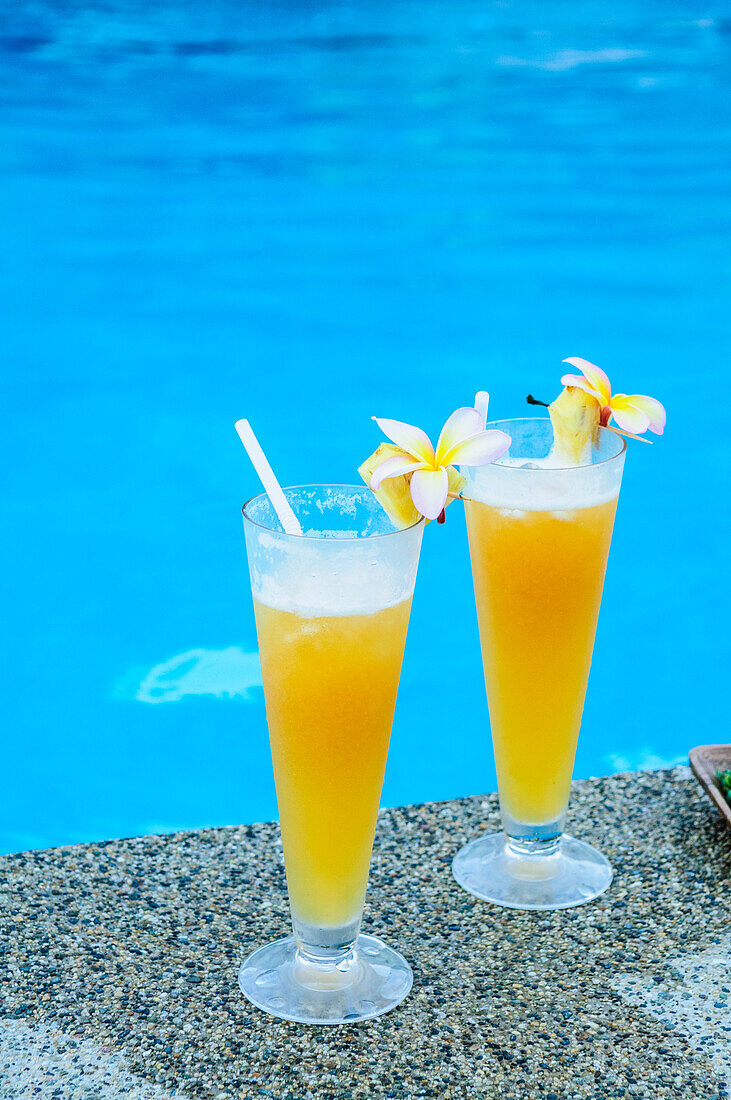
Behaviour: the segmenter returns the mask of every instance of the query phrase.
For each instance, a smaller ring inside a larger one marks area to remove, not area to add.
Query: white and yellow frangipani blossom
[[[612,418],[618,427],[629,434],[640,435],[649,430],[662,436],[666,422],[666,413],[662,404],[657,400],[645,395],[612,394],[610,381],[605,372],[595,365],[579,357],[571,357],[562,361],[571,365],[581,371],[580,375],[565,374],[561,379],[562,385],[578,387],[595,398],[601,406],[600,424],[607,427]]]
[[[449,483],[449,469],[456,464],[467,466],[481,466],[497,461],[508,449],[512,440],[506,433],[496,430],[485,430],[481,413],[475,407],[463,407],[456,410],[444,424],[435,450],[426,432],[417,427],[392,419],[373,418],[388,439],[403,452],[386,458],[374,470],[370,479],[370,488],[376,492],[384,480],[411,473],[409,486],[412,500],[417,511],[426,518],[432,520],[438,518],[444,509],[447,499]]]

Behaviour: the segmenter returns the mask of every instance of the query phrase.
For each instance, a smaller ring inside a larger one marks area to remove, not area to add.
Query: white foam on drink
[[[396,546],[391,539],[349,537],[340,529],[336,538],[323,538],[322,530],[313,538],[283,540],[280,536],[259,531],[255,546],[250,547],[250,564],[252,591],[258,601],[270,607],[306,617],[343,616],[372,614],[398,604],[411,597],[414,586],[422,526],[400,535]]]
[[[347,616],[372,614],[402,602],[410,593],[385,592],[382,583],[374,584],[365,583],[340,572],[336,575],[319,576],[315,573],[304,575],[297,573],[289,577],[279,577],[265,576],[252,585],[252,592],[257,601],[270,607],[304,617]]]
[[[568,468],[551,454],[545,457],[532,460],[505,457],[493,464],[475,468],[462,468],[461,472],[468,479],[463,495],[503,510],[519,512],[524,511],[574,511],[596,506],[615,499],[618,495],[622,469],[622,462],[602,461],[595,464]]]

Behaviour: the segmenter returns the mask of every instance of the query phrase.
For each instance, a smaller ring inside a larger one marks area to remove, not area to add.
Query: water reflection
[[[235,646],[218,650],[212,649],[192,649],[154,666],[144,677],[134,693],[134,698],[139,702],[155,704],[178,701],[186,696],[201,695],[211,695],[225,700],[236,697],[251,698],[252,688],[261,686],[261,672],[258,652],[248,653]]]

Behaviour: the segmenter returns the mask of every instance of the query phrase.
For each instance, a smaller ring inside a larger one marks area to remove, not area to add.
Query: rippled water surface
[[[727,739],[719,667],[728,634],[727,537],[731,88],[731,9],[721,3],[636,0],[349,2],[57,3],[5,4],[0,31],[3,425],[2,538],[5,789],[0,805],[0,847],[15,848],[274,816],[275,808],[239,508],[257,487],[231,423],[248,414],[285,483],[349,480],[378,439],[371,413],[412,420],[436,432],[445,416],[484,386],[497,417],[521,415],[528,390],[550,401],[568,354],[599,361],[620,389],[654,394],[670,409],[668,433],[653,447],[631,446],[577,763],[581,775],[674,760],[695,743]],[[463,521],[455,505],[444,528],[427,530],[383,800],[393,804],[495,787]]]

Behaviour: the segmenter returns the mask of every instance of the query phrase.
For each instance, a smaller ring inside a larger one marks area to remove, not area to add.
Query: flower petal
[[[370,478],[369,486],[375,493],[379,488],[384,480],[409,473],[425,466],[426,464],[413,461],[410,456],[394,455],[385,459],[376,466]]]
[[[430,466],[434,464],[435,454],[433,446],[429,438],[424,431],[415,426],[394,420],[371,417],[390,440],[420,461],[426,463]]]
[[[581,371],[591,387],[601,396],[601,405],[607,405],[611,396],[611,385],[608,376],[597,366],[580,357],[570,357],[562,361]]]
[[[436,519],[444,508],[447,500],[448,486],[448,474],[446,469],[441,466],[436,469],[419,469],[413,473],[410,484],[411,495],[414,505],[422,515],[431,520]]]
[[[630,433],[642,434],[649,429],[649,417],[642,411],[629,402],[625,395],[615,395],[610,404],[611,415],[619,427]]]
[[[472,466],[482,466],[495,461],[505,454],[512,442],[511,437],[502,431],[492,429],[479,432],[458,444],[452,451],[452,460],[459,465]]]
[[[455,448],[466,439],[478,433],[483,429],[483,425],[480,412],[474,407],[461,407],[451,414],[445,423],[440,434],[436,450],[436,465],[447,465],[451,463]]]
[[[561,385],[579,388],[597,400],[603,408],[605,404],[603,395],[594,387],[581,375],[576,375],[566,374],[561,377]]]
[[[630,395],[618,394],[612,399],[611,406],[614,410],[615,403],[621,401],[621,407],[630,406],[645,414],[648,420],[649,430],[659,435],[663,434],[666,421],[666,413],[664,407],[658,400],[644,395],[634,394]]]

